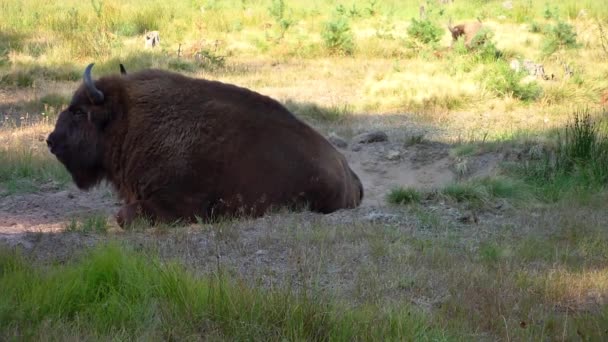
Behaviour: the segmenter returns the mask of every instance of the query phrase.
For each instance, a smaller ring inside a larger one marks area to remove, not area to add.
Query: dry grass
[[[24,125],[19,128],[0,127],[0,197],[26,190],[30,191],[45,183],[55,183],[59,185],[64,185],[71,179],[64,167],[48,152],[45,140],[53,127],[45,120],[35,124],[27,124],[24,119]]]

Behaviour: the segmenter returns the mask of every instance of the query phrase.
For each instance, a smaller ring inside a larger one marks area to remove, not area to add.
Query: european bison
[[[193,221],[197,216],[205,221],[228,216],[261,216],[271,208],[309,209],[316,212],[328,213],[344,208],[355,208],[361,203],[364,193],[362,184],[341,153],[312,128],[297,118],[278,102],[268,97],[241,87],[216,81],[192,78],[176,73],[153,69],[107,76],[93,81],[90,74],[93,64],[89,64],[84,73],[84,82],[75,92],[70,104],[59,116],[54,130],[46,139],[49,149],[70,173],[75,184],[84,191],[105,180],[113,185],[124,204],[115,217],[122,228],[141,216],[153,222]]]
[[[482,27],[482,23],[479,19],[475,22],[469,22],[452,26],[451,25],[451,19],[448,25],[448,29],[452,36],[452,46],[457,41],[459,37],[464,36],[464,43],[467,48],[471,48],[471,43],[473,39]]]

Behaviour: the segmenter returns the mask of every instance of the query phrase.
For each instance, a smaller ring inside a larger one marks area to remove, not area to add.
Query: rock
[[[353,143],[360,144],[365,144],[377,142],[383,142],[388,140],[388,138],[387,134],[381,131],[373,131],[371,132],[363,133],[358,135],[353,138]]]
[[[392,161],[400,159],[401,155],[399,151],[391,150],[387,153],[386,157],[388,160],[392,160]]]
[[[330,134],[328,137],[328,141],[329,141],[335,146],[339,148],[346,148],[348,145],[348,143],[342,138],[334,133],[330,133]]]
[[[521,63],[516,59],[512,59],[510,62],[510,67],[513,71],[518,72],[521,70]]]
[[[145,33],[145,38],[144,36],[145,41],[144,48],[149,49],[149,48],[153,48],[160,45],[160,36],[159,31],[151,31]]]
[[[352,146],[351,149],[351,150],[356,152],[361,150],[362,148],[363,147],[359,144],[356,144]]]
[[[267,254],[269,253],[265,250],[261,249],[261,250],[256,251],[255,255],[260,256],[262,256]]]

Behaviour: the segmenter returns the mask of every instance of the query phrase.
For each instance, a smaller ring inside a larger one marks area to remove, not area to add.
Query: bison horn
[[[104,94],[98,89],[95,86],[92,80],[91,75],[91,70],[94,64],[93,62],[86,67],[84,74],[84,81],[86,86],[89,93],[92,97],[95,103],[99,103],[103,102],[104,98]]]
[[[120,64],[120,70],[121,74],[126,75],[127,73],[127,72],[123,64],[120,63],[119,66]]]

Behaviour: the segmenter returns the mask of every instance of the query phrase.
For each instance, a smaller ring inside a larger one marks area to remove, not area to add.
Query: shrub
[[[348,21],[344,16],[340,16],[326,23],[322,33],[322,37],[326,47],[331,53],[336,53],[350,55],[354,52],[354,38]]]
[[[484,80],[485,86],[496,94],[501,97],[508,96],[512,96],[523,101],[532,101],[538,99],[542,94],[542,89],[539,84],[535,81],[525,83],[521,82],[525,74],[522,72],[514,72],[505,61],[500,60],[486,73],[484,75]]]
[[[416,20],[414,17],[410,26],[408,27],[407,32],[409,36],[425,44],[430,44],[437,43],[441,38],[443,34],[443,30],[431,21],[427,19],[421,20]]]
[[[494,62],[501,58],[503,54],[496,46],[493,40],[494,33],[490,28],[484,27],[472,38],[470,45],[474,52],[475,59],[480,62]]]
[[[542,46],[542,50],[545,55],[550,55],[554,53],[559,49],[568,48],[570,49],[580,47],[576,39],[577,35],[572,26],[567,23],[559,21],[556,25],[549,27],[547,31],[545,40],[543,42]]]
[[[277,39],[279,40],[283,38],[287,30],[293,25],[294,21],[293,19],[286,17],[286,12],[287,8],[285,2],[282,0],[273,0],[269,8],[268,8],[270,15],[274,18],[276,23],[277,23],[280,30],[279,35]]]

